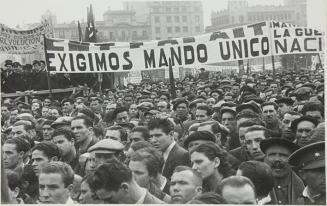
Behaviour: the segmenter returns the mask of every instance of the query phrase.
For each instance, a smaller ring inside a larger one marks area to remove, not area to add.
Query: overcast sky
[[[40,22],[41,16],[43,14],[48,10],[57,15],[57,22],[60,23],[66,22],[68,23],[75,20],[86,20],[86,9],[88,5],[92,4],[96,20],[102,20],[102,15],[109,7],[113,10],[122,9],[122,0],[0,0],[0,22],[11,27],[16,27],[16,25],[22,25],[24,24]],[[308,6],[307,12],[308,20],[308,26],[316,28],[321,30],[326,31],[326,0],[308,0]],[[211,12],[226,9],[228,0],[200,0],[203,2],[204,14],[204,25],[207,26],[211,24],[210,20]],[[281,5],[284,0],[248,0],[249,5]]]

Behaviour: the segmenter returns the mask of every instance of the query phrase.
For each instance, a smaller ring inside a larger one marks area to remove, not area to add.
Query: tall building
[[[203,13],[203,9],[201,1],[149,1],[145,2],[133,1],[128,1],[124,3],[124,9],[129,10],[135,11],[137,18],[141,20],[144,19],[148,21],[151,27],[151,39],[168,39],[176,37],[181,37],[195,35],[204,33]]]
[[[207,32],[210,32],[220,30],[222,29],[236,27],[240,25],[250,24],[255,22],[272,20],[284,22],[293,24],[301,26],[307,26],[306,4],[306,0],[284,0],[284,5],[274,6],[264,6],[260,5],[254,6],[249,6],[247,0],[231,0],[228,2],[228,6],[226,10],[218,11],[211,14],[211,25],[205,28]]]

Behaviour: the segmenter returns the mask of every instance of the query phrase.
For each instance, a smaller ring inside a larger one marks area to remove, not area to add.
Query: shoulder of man
[[[143,204],[166,204],[166,203],[162,201],[153,195],[148,191],[146,191],[146,194]]]

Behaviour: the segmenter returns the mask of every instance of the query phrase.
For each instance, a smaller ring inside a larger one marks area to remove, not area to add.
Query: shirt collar
[[[142,192],[142,194],[140,198],[135,204],[143,204],[146,196],[147,191],[145,190],[147,189],[141,188]]]
[[[271,202],[271,198],[269,193],[267,196],[259,200],[258,201],[258,205],[264,205],[270,202]]]
[[[319,196],[321,194],[314,195],[316,196],[311,196],[308,186],[307,185],[303,191],[302,196],[308,198],[313,204],[315,202],[314,198]]]
[[[70,204],[68,205],[75,204],[73,200],[72,201],[71,197],[69,197],[65,204]]]
[[[163,154],[164,160],[166,161],[170,152],[175,145],[176,143],[174,140],[165,151]]]

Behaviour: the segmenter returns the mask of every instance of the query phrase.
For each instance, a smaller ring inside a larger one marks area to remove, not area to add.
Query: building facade
[[[277,6],[249,6],[247,0],[230,0],[228,3],[228,8],[225,10],[214,12],[211,15],[211,23],[213,24],[205,28],[207,32],[217,31],[223,29],[236,27],[242,25],[249,24],[262,21],[267,21],[272,20],[279,21],[301,26],[307,26],[307,14],[306,10],[307,6],[306,4],[306,0],[284,0],[283,5]]]

